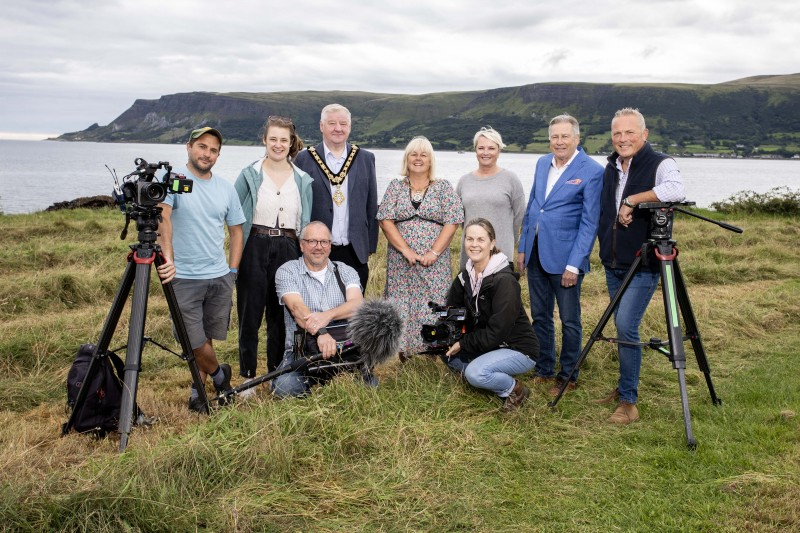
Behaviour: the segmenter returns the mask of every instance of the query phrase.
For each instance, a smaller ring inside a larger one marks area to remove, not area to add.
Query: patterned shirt
[[[322,312],[338,307],[346,302],[346,297],[342,292],[336,279],[333,268],[334,263],[329,260],[325,271],[324,284],[314,277],[301,256],[299,259],[286,262],[276,271],[276,288],[279,299],[283,306],[283,297],[288,294],[299,294],[307,307],[313,312]],[[338,269],[346,290],[353,287],[361,289],[360,282],[357,272],[352,268],[340,262],[335,262]],[[288,309],[284,308],[284,314],[286,333],[285,349],[290,352],[293,343],[294,333],[297,328],[296,322]]]

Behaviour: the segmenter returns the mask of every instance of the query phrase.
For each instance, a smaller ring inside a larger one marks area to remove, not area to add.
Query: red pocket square
[[[576,179],[570,180],[565,183],[569,184],[578,185],[582,182],[582,180],[578,178]]]

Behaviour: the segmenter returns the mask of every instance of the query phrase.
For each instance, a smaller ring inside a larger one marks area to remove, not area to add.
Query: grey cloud
[[[397,5],[378,0],[331,2],[320,0],[286,3],[243,0],[228,4],[203,0],[32,0],[6,3],[0,17],[0,131],[74,131],[95,122],[106,124],[138,99],[198,90],[215,91],[355,90],[417,94],[443,91],[484,89],[546,81],[642,81],[717,82],[749,75],[796,72],[795,36],[800,33],[793,4],[774,0],[761,0],[757,6],[745,0],[660,0],[640,4],[595,0],[566,0],[555,4],[501,0],[409,0]],[[613,74],[621,56],[626,58],[625,80]]]
[[[658,51],[658,47],[654,46],[650,45],[652,46],[647,46],[643,49],[641,53],[641,57],[644,59],[648,59],[649,58]]]
[[[544,59],[544,63],[549,67],[553,68],[557,68],[563,61],[569,57],[570,53],[567,49],[561,48],[550,51]]]

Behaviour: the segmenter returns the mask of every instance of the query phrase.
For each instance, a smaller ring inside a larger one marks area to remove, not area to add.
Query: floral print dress
[[[411,266],[403,255],[389,244],[387,254],[386,285],[384,295],[398,303],[405,327],[400,350],[409,354],[421,351],[424,347],[420,333],[422,325],[433,323],[435,319],[428,305],[429,301],[444,305],[452,279],[451,262],[449,246],[444,250],[433,265],[425,267],[420,264]],[[404,240],[418,254],[423,255],[430,250],[445,224],[461,224],[464,219],[461,201],[448,181],[440,179],[431,182],[419,207],[415,208],[411,201],[411,193],[407,178],[393,180],[388,187],[378,210],[377,219],[393,221]]]

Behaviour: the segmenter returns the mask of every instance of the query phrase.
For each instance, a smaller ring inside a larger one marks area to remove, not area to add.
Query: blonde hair
[[[408,157],[411,152],[415,151],[428,154],[430,157],[430,166],[428,178],[431,182],[435,180],[435,156],[431,142],[425,136],[416,136],[409,142],[405,149],[401,166],[400,175],[408,177],[409,173],[408,162]]]
[[[482,137],[484,137],[488,140],[494,143],[498,146],[501,151],[503,149],[507,146],[503,143],[500,133],[491,127],[487,126],[482,128],[473,136],[473,150],[476,149],[478,140]]]

